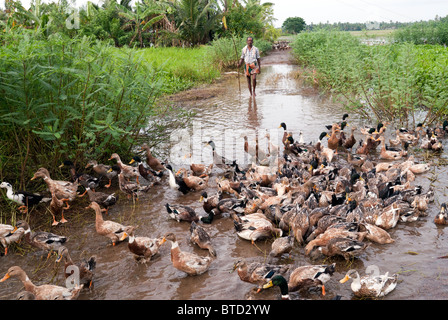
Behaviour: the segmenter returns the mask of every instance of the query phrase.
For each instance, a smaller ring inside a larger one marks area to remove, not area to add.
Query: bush
[[[218,66],[222,70],[235,69],[239,60],[241,56],[242,50],[246,44],[247,36],[238,38],[239,37],[225,37],[214,40],[208,47],[208,54],[214,64]],[[272,43],[266,40],[254,38],[254,44],[260,51],[260,55],[267,54],[272,48]]]
[[[164,74],[161,69],[148,63],[136,54],[136,50],[125,48],[119,49],[101,42],[83,38],[68,39],[54,34],[47,40],[36,40],[31,33],[25,31],[15,35],[10,42],[5,42],[0,51],[0,136],[2,141],[0,169],[0,177],[23,188],[38,167],[46,167],[52,172],[64,159],[69,159],[76,163],[85,163],[88,158],[104,161],[114,152],[127,156],[138,139],[153,129],[148,125],[150,119],[156,119],[159,111],[155,104],[156,99],[162,94],[165,83]]]
[[[301,33],[292,44],[298,62],[309,69],[308,76],[323,89],[337,95],[351,111],[356,112],[372,120],[398,122],[403,125],[419,122],[430,123],[437,120],[442,115],[448,114],[448,94],[445,89],[448,83],[448,49],[441,46],[419,46],[409,43],[372,46],[363,45],[356,38],[345,32],[327,31]]]

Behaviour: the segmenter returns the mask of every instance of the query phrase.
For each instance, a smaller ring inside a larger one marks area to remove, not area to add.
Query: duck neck
[[[281,281],[278,285],[279,289],[280,288],[282,300],[289,300],[289,290],[288,285],[286,281]]]
[[[17,276],[22,282],[24,286],[26,291],[33,293],[35,292],[35,289],[36,287],[31,281],[25,272],[18,274]]]
[[[100,208],[99,206],[94,208],[96,216],[96,224],[100,224],[104,222],[102,215],[102,213]]]
[[[360,290],[361,286],[360,278],[358,273],[354,273],[356,274],[352,277],[352,280],[351,287],[354,292],[356,292]]]
[[[171,241],[171,257],[172,261],[175,260],[176,257],[178,257],[181,251],[180,250],[179,245],[177,241]]]
[[[169,174],[169,184],[171,187],[172,188],[176,188],[176,184],[177,185],[175,177],[173,172],[171,171],[173,170],[168,170]]]

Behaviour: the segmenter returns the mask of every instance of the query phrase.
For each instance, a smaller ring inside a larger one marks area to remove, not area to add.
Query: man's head
[[[248,44],[246,45],[252,46],[253,42],[253,38],[251,37],[247,37],[246,43]]]

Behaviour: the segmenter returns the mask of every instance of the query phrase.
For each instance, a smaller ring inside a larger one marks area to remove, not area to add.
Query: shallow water
[[[231,218],[216,218],[211,225],[203,225],[212,237],[217,256],[208,272],[202,275],[190,277],[173,267],[170,260],[170,246],[168,242],[160,249],[160,254],[147,264],[136,264],[125,242],[113,247],[108,244],[108,240],[96,234],[94,211],[84,209],[88,204],[87,199],[83,198],[66,213],[68,224],[51,228],[52,232],[69,236],[67,246],[74,262],[80,257],[97,256],[97,265],[93,288],[82,292],[79,299],[92,300],[128,299],[145,300],[193,300],[212,299],[216,300],[253,299],[276,299],[279,293],[278,288],[266,290],[259,294],[253,292],[255,285],[240,281],[236,272],[230,273],[234,262],[241,257],[249,261],[264,261],[270,248],[270,241],[261,241],[255,246],[237,237]],[[158,150],[165,153],[175,169],[188,166],[190,162],[211,163],[211,148],[202,143],[211,140],[215,141],[218,152],[243,164],[250,163],[243,150],[243,137],[247,134],[250,143],[258,136],[260,146],[265,146],[267,129],[275,143],[283,132],[277,128],[281,122],[285,122],[296,138],[302,130],[305,142],[314,142],[327,125],[340,120],[344,112],[339,105],[311,90],[302,87],[293,76],[296,66],[284,63],[276,64],[271,62],[263,64],[262,74],[258,77],[257,95],[255,99],[249,97],[245,79],[241,78],[241,95],[237,79],[234,74],[215,84],[221,89],[220,94],[209,99],[186,103],[182,105],[196,112],[195,120],[189,128],[173,136],[169,144],[169,150]],[[396,290],[383,299],[447,299],[447,260],[436,258],[448,254],[448,230],[432,223],[440,203],[447,201],[445,191],[446,167],[442,166],[424,176],[418,176],[414,183],[423,185],[425,192],[430,184],[428,177],[436,177],[436,202],[430,206],[428,217],[409,223],[399,222],[396,228],[389,230],[396,243],[384,245],[372,244],[359,258],[349,262],[339,259],[312,261],[302,253],[304,248],[296,245],[291,258],[283,257],[277,263],[293,263],[300,265],[322,262],[336,262],[336,272],[326,286],[327,295],[323,297],[316,291],[299,297],[309,299],[330,299],[339,294],[344,299],[352,299],[352,294],[348,284],[338,283],[349,269],[356,268],[363,275],[368,265],[378,266],[380,272],[399,273],[399,283]],[[164,207],[164,203],[178,203],[193,206],[199,213],[204,214],[198,192],[185,195],[169,189],[165,178],[162,183],[143,195],[134,203],[122,194],[118,204],[110,208],[107,218],[125,224],[138,224],[136,235],[155,237],[161,236],[167,232],[174,232],[179,240],[181,249],[203,255],[208,254],[189,242],[189,222],[179,223],[169,218]],[[53,283],[63,286],[62,266],[54,264],[54,256],[45,262],[46,255],[24,246],[22,250],[13,248],[8,256],[0,258],[0,276],[4,275],[11,265],[20,265],[35,284]],[[0,299],[13,299],[23,287],[19,280],[11,279],[0,284]],[[219,171],[214,171],[207,192],[213,195]],[[44,223],[36,226],[38,230],[50,230],[50,217]],[[350,117],[348,122],[359,126],[364,125],[361,121]],[[76,213],[83,213],[79,218],[75,218]]]

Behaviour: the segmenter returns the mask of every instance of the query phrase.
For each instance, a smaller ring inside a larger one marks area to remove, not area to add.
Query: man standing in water
[[[256,80],[256,75],[260,73],[260,58],[259,49],[253,45],[253,37],[248,37],[246,41],[247,45],[242,49],[242,54],[240,59],[238,63],[239,68],[244,60],[245,64],[245,74],[247,79],[249,91],[251,96],[255,96]]]

